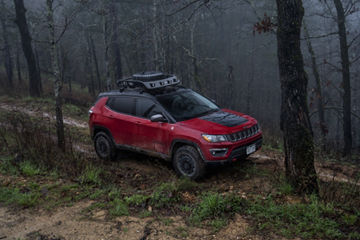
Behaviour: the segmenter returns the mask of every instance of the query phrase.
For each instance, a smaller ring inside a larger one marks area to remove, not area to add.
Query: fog
[[[221,106],[255,116],[270,136],[281,136],[279,122],[281,95],[278,69],[276,27],[276,1],[251,0],[195,1],[159,0],[114,0],[110,1],[80,0],[56,0],[54,4],[55,26],[61,75],[67,91],[77,84],[95,97],[98,93],[105,90],[109,79],[114,89],[116,79],[128,76],[137,72],[152,70],[174,73],[180,78],[185,86],[192,88],[213,99]],[[315,55],[321,82],[327,132],[326,145],[340,150],[343,144],[342,121],[343,93],[339,40],[335,6],[332,1],[304,0],[305,16],[304,21],[309,31],[310,39]],[[353,148],[360,150],[360,69],[359,65],[360,47],[360,20],[359,1],[344,0],[350,63],[352,103],[352,124]],[[50,81],[50,55],[46,0],[26,0],[27,16],[33,43],[44,84]],[[19,32],[14,22],[15,16],[13,1],[7,0],[1,2],[1,16],[7,27],[7,34],[12,51],[11,56],[14,62],[19,58],[19,68],[25,81],[19,84],[26,82],[26,61],[21,50]],[[320,135],[320,126],[318,116],[316,86],[312,70],[311,59],[306,42],[306,38],[303,34],[302,48],[306,69],[309,78],[308,89],[310,114],[316,142]],[[267,15],[275,25],[269,32],[255,32],[254,25],[263,20]],[[4,46],[4,27],[1,31],[0,46]],[[5,76],[5,67],[0,67],[1,73]],[[0,60],[1,66],[5,61],[2,54]],[[5,79],[1,85],[6,85]]]

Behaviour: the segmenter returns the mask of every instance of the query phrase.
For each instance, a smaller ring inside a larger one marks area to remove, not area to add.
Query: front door
[[[139,118],[136,120],[137,124],[137,130],[135,131],[134,142],[135,146],[145,150],[152,151],[163,154],[168,154],[169,144],[169,134],[171,126],[167,123],[151,122],[150,117],[156,114],[163,114],[163,110],[156,105],[155,102],[148,98],[137,98],[136,103],[136,116]]]

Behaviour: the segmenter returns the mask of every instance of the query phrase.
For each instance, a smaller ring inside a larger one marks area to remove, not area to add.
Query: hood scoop
[[[200,117],[200,119],[212,122],[225,126],[230,127],[234,127],[242,124],[247,122],[248,120],[244,118],[237,115],[222,111],[218,111],[202,117]]]

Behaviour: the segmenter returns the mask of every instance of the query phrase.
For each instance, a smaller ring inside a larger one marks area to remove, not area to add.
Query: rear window
[[[133,97],[110,97],[106,105],[111,109],[117,112],[132,115],[134,115],[135,103],[135,98]]]

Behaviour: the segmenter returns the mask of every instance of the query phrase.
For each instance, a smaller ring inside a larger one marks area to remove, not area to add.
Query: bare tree
[[[348,50],[349,52],[349,47],[347,41],[347,34],[345,22],[346,21],[345,12],[341,0],[334,0],[335,8],[336,6],[338,30],[340,44],[340,48],[342,69],[341,68],[343,81],[342,85],[344,90],[343,95],[343,122],[344,140],[344,144],[343,155],[347,156],[351,155],[352,144],[351,121],[351,95],[350,72],[350,66],[349,55]]]
[[[103,30],[103,37],[105,50],[104,51],[104,57],[106,81],[106,86],[107,90],[111,90],[112,86],[111,76],[109,59],[110,45],[109,37],[110,33],[110,22],[109,18],[110,18],[109,14],[110,8],[111,6],[109,1],[107,0],[103,0],[102,3],[103,7],[102,5]]]
[[[37,97],[41,96],[40,85],[40,76],[39,72],[37,68],[34,54],[32,46],[32,41],[29,30],[26,17],[26,11],[23,0],[14,0],[15,7],[16,13],[16,19],[15,21],[18,26],[20,32],[23,51],[27,61],[29,74],[29,90],[30,96]]]
[[[117,5],[116,5],[113,0],[111,3],[110,14],[112,18],[111,25],[112,23],[111,34],[111,40],[110,44],[111,56],[111,66],[113,70],[113,75],[114,80],[121,79],[123,74],[122,68],[121,51],[119,40],[118,28],[119,24],[118,13]]]
[[[307,99],[307,84],[308,80],[304,68],[303,58],[300,46],[300,39],[301,27],[304,14],[303,4],[301,0],[277,0],[278,28],[277,32],[278,48],[278,57],[282,97],[281,110],[281,126],[284,136],[285,159],[286,175],[288,180],[298,193],[314,193],[318,192],[317,177],[314,165],[314,148],[311,124],[309,117]]]
[[[47,17],[49,32],[50,50],[52,70],[52,74],[54,78],[54,84],[55,104],[56,120],[57,138],[58,146],[65,152],[65,145],[64,128],[62,108],[62,103],[61,92],[63,83],[62,83],[60,74],[58,58],[57,51],[57,44],[55,36],[55,29],[53,4],[53,0],[46,0],[47,8]]]
[[[7,27],[7,23],[5,17],[4,11],[2,11],[2,13],[0,17],[0,20],[2,28],[3,38],[4,44],[3,48],[4,56],[4,66],[7,74],[8,82],[8,86],[11,88],[13,88],[13,62],[11,56],[11,44],[10,46],[8,37],[9,35]],[[2,10],[5,10],[5,5],[3,1],[0,2]]]
[[[309,32],[306,25],[305,21],[303,22],[304,28],[304,33],[306,38],[307,46],[309,53],[311,57],[311,63],[313,74],[315,79],[316,89],[315,91],[317,104],[317,109],[319,117],[319,121],[321,133],[321,140],[320,144],[321,144],[323,148],[325,143],[327,132],[327,127],[325,121],[325,113],[323,99],[322,89],[320,76],[316,60],[316,56],[312,45]]]

